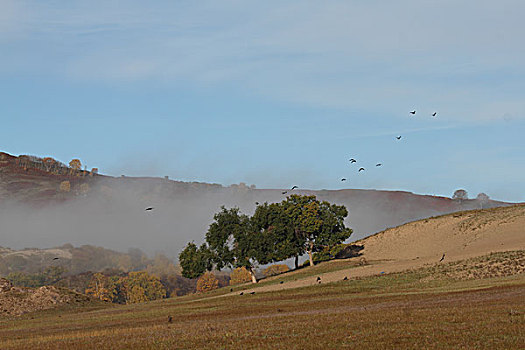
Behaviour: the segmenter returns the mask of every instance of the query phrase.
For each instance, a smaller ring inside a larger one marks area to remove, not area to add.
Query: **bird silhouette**
[[[256,205],[259,205],[259,202],[255,202]]]
[[[173,321],[172,316],[168,316],[168,321],[167,319],[168,323],[172,323],[172,319]]]
[[[280,281],[279,284],[283,284],[284,282],[285,281]]]
[[[250,292],[251,295],[254,295],[255,293],[255,291]]]
[[[343,280],[346,281],[349,279],[345,276]]]
[[[401,136],[397,136],[396,139],[399,140],[403,137]]]
[[[318,276],[316,280],[316,281],[320,281],[322,279]]]
[[[295,189],[299,187],[297,186],[293,186],[290,191],[291,191]]]
[[[436,117],[437,113],[438,112],[434,112],[432,115],[432,117]]]
[[[356,161],[356,160],[352,158],[353,159],[348,160],[352,163],[355,163]]]
[[[61,258],[55,257],[54,256],[53,260],[59,260]]]
[[[408,112],[413,115],[417,114],[416,113],[416,111],[415,110]]]
[[[359,172],[363,171],[366,169],[362,167],[357,171]]]
[[[245,293],[242,292],[238,295],[242,295],[241,296]]]
[[[149,207],[144,210],[146,211],[151,211],[155,208],[151,207]]]
[[[440,260],[439,261],[439,262],[443,261],[445,257],[445,253],[444,252]]]
[[[282,194],[286,194],[287,192],[288,191],[283,191]]]
[[[346,181],[346,178],[342,178],[341,181]]]
[[[377,163],[376,166],[377,167],[379,167],[383,165],[381,163]]]

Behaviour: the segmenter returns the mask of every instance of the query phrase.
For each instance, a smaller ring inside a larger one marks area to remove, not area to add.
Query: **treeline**
[[[24,169],[37,169],[57,175],[63,175],[92,176],[98,174],[98,168],[92,168],[90,172],[85,165],[82,171],[82,164],[80,160],[75,158],[70,161],[68,165],[65,164],[51,157],[40,157],[32,155],[21,155],[17,157],[13,157],[14,164]],[[7,159],[9,158],[2,154],[2,159]]]
[[[223,207],[214,217],[214,221],[210,226],[205,236],[206,242],[199,247],[191,241],[179,255],[179,262],[183,270],[182,275],[189,278],[201,277],[206,271],[219,270],[226,268],[244,268],[250,273],[252,282],[257,283],[255,271],[256,266],[270,264],[291,258],[295,258],[295,265],[297,269],[299,257],[304,254],[308,254],[310,265],[314,265],[314,253],[318,252],[330,256],[334,248],[350,237],[352,230],[345,227],[344,220],[348,213],[345,207],[318,200],[313,196],[292,195],[279,203],[257,205],[255,212],[251,217],[241,213],[238,208],[227,209]]]

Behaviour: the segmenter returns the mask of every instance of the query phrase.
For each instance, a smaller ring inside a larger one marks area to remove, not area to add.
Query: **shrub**
[[[203,293],[209,291],[214,290],[218,288],[219,281],[218,280],[214,275],[214,274],[210,272],[206,272],[198,279],[196,288],[197,292],[199,292]]]
[[[60,192],[70,192],[71,186],[69,181],[62,181],[59,188]]]
[[[244,267],[240,267],[233,270],[230,275],[230,285],[240,284],[248,282],[251,282],[251,275],[249,271]]]

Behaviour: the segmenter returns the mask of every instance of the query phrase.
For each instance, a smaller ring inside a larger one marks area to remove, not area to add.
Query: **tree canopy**
[[[348,213],[345,207],[317,200],[315,196],[292,195],[279,203],[257,205],[254,215],[250,217],[241,213],[237,207],[229,209],[222,207],[220,212],[214,214],[214,222],[210,225],[205,237],[207,241],[198,248],[193,242],[189,243],[179,255],[180,264],[183,270],[183,276],[190,278],[195,278],[202,275],[206,270],[243,267],[250,272],[253,282],[256,282],[254,268],[259,264],[267,264],[284,260],[290,258],[296,258],[296,268],[298,256],[308,253],[311,266],[314,264],[312,253],[341,243],[351,236],[352,230],[345,227],[344,220]]]

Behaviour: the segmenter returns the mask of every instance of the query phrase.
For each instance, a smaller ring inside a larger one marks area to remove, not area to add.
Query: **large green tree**
[[[281,203],[289,233],[291,249],[295,255],[297,266],[297,261],[299,254],[308,253],[310,265],[314,266],[313,253],[327,246],[332,246],[343,242],[350,237],[352,230],[344,226],[344,219],[348,214],[347,209],[343,206],[334,205],[325,201],[321,202],[314,196],[291,195]]]
[[[210,271],[213,266],[213,262],[211,258],[211,253],[206,244],[202,244],[201,247],[197,247],[193,242],[190,242],[183,250],[179,255],[179,263],[182,269],[182,276],[188,278],[197,278],[206,272],[206,270]]]

